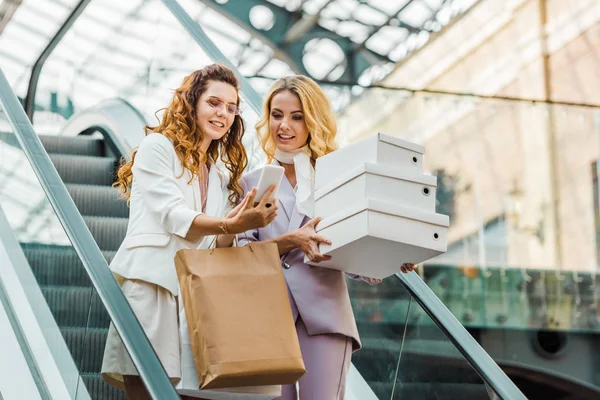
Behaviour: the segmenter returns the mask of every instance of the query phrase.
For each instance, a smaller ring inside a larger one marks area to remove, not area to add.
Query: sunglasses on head
[[[219,109],[223,107],[224,104],[226,108],[226,111],[230,114],[237,115],[241,115],[242,111],[241,110],[237,105],[229,103],[227,103],[220,99],[216,97],[209,97],[206,101],[211,107]]]

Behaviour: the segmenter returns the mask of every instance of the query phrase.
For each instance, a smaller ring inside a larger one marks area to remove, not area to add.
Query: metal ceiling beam
[[[204,4],[236,23],[273,49],[275,57],[288,64],[294,72],[310,75],[303,64],[304,46],[311,40],[317,38],[327,38],[339,45],[346,57],[346,68],[344,72],[337,80],[356,81],[363,71],[375,64],[391,62],[389,58],[372,51],[364,47],[357,47],[357,44],[348,38],[331,31],[317,24],[318,20],[310,17],[303,18],[303,14],[300,10],[291,12],[266,0],[230,0],[222,4],[215,0],[199,0]],[[250,11],[256,6],[263,6],[269,8],[273,13],[275,19],[272,28],[266,31],[255,28],[250,21]]]
[[[334,0],[327,0],[315,14],[311,15],[305,15],[299,20],[294,23],[288,30],[286,34],[284,39],[285,43],[290,43],[298,40],[301,36],[305,34],[311,29],[318,24],[318,19],[319,21],[321,11],[322,11]],[[301,12],[301,5],[298,12]]]
[[[372,30],[361,44],[357,44],[358,47],[365,48],[365,43],[379,32],[383,27],[388,26],[392,23],[393,20],[398,20],[399,26],[407,30],[411,33],[418,33],[425,30],[423,26],[417,27],[411,25],[401,20],[400,16],[398,15],[412,4],[414,0],[410,0],[398,8],[396,12],[388,16],[388,19],[382,24],[377,26],[373,26]],[[328,71],[327,76],[340,66],[339,62],[338,64],[334,66]],[[376,8],[372,5],[365,3],[370,7],[375,10],[383,13],[380,9]],[[402,40],[393,46],[393,48],[406,39],[402,39]],[[447,0],[442,1],[442,6],[445,5]]]
[[[16,10],[21,4],[23,0],[6,0],[4,1],[0,1],[0,33],[2,32],[11,19],[14,14]]]

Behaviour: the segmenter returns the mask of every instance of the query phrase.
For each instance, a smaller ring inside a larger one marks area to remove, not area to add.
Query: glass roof
[[[292,28],[317,26],[349,39],[359,48],[363,46],[381,57],[374,67],[367,69],[360,77],[359,82],[364,85],[381,78],[391,71],[393,65],[426,43],[430,36],[471,6],[476,0],[264,0],[280,10],[295,15],[297,21]],[[273,23],[273,12],[267,7],[258,5],[252,8],[249,14],[251,27],[236,23],[217,11],[217,7],[229,0],[180,0],[180,3],[193,18],[198,21],[217,45],[240,69],[241,73],[249,77],[277,78],[294,72],[291,65],[256,32],[268,30]],[[23,0],[0,35],[0,63],[13,87],[19,96],[24,96],[33,63],[77,3],[77,0]],[[316,37],[304,47],[302,60],[305,68],[314,78],[327,80],[336,79],[343,67],[345,57],[338,45],[327,37]],[[104,34],[99,37],[94,34],[104,22],[116,30],[121,28],[113,22],[116,15],[130,14],[137,8],[143,8],[148,1],[128,1],[102,1],[103,7],[96,9],[97,13],[87,35],[80,33],[81,45],[90,46],[84,41],[105,40]],[[135,59],[142,42],[153,38],[138,38],[129,42],[131,59]],[[269,84],[255,79],[258,91],[262,93]],[[65,58],[67,64],[73,61]],[[93,0],[88,8],[95,4]]]

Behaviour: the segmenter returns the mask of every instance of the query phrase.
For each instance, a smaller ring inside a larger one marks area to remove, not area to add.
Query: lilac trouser
[[[350,364],[352,352],[352,339],[340,334],[329,334],[309,335],[307,329],[298,313],[296,305],[290,295],[291,306],[296,323],[296,328],[303,358],[307,372],[299,379],[299,400],[344,400],[346,378]],[[297,400],[298,396],[296,385],[283,385],[280,400]]]

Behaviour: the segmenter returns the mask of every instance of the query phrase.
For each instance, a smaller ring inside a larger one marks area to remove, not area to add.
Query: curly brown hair
[[[228,199],[232,205],[237,204],[241,198],[243,190],[239,182],[248,161],[246,152],[242,142],[242,137],[245,131],[244,122],[240,115],[236,115],[233,123],[228,133],[219,140],[213,140],[205,154],[201,149],[204,135],[197,122],[197,103],[211,81],[217,81],[229,84],[239,92],[239,81],[233,72],[228,67],[218,64],[211,64],[185,77],[181,86],[175,90],[171,103],[165,108],[157,111],[165,110],[158,126],[145,126],[146,135],[153,133],[162,134],[171,140],[183,168],[189,170],[192,176],[190,182],[198,175],[205,163],[215,164],[219,157],[231,174],[227,187],[230,192]],[[135,150],[130,162],[123,161],[117,173],[117,179],[113,186],[117,186],[125,198],[129,199],[133,179],[132,168],[135,158]],[[240,102],[238,94],[238,107]]]

